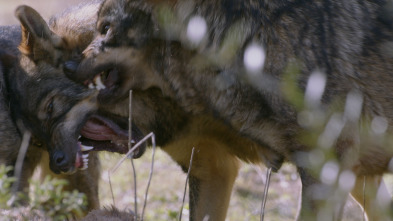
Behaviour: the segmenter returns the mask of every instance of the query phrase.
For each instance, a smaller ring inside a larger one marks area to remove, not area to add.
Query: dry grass
[[[146,220],[176,220],[181,204],[186,176],[176,164],[163,151],[157,151],[155,166],[155,170],[150,188],[145,216]],[[259,220],[259,215],[262,195],[265,183],[264,183],[266,168],[253,166],[249,165],[245,165],[240,172],[233,191],[227,220]],[[294,167],[289,165],[284,165],[278,174],[273,174],[267,202],[265,220],[277,220],[282,221],[294,219],[298,206],[298,201],[300,194],[300,181]],[[51,15],[63,10],[66,7],[82,1],[80,0],[0,0],[0,25],[18,24],[14,16],[14,11],[18,4],[26,4],[31,6],[38,10],[47,19]],[[130,162],[126,161],[116,173],[111,176],[115,198],[115,205],[121,209],[125,208],[133,209],[134,194],[133,177]],[[102,180],[100,184],[100,193],[101,205],[108,205],[113,204],[107,177],[108,169],[112,168],[121,157],[117,154],[101,153],[103,167]],[[147,152],[141,159],[135,161],[137,172],[138,203],[140,210],[144,199],[144,192],[148,179],[150,168],[151,153]],[[362,212],[357,204],[351,200],[347,203],[344,221],[350,221],[361,220]],[[188,204],[186,203],[183,213],[183,220],[188,220]],[[392,188],[392,179],[388,179],[388,186]]]
[[[156,154],[154,173],[149,192],[145,216],[146,220],[177,220],[179,210],[181,206],[186,175],[181,171],[180,167],[173,162],[167,154],[159,149]],[[227,220],[243,220],[258,221],[260,218],[260,209],[265,181],[266,168],[249,165],[244,165],[240,172],[233,191],[228,214]],[[265,220],[272,220],[287,221],[294,220],[297,210],[301,186],[299,178],[294,167],[286,163],[279,173],[273,173],[267,202]],[[133,176],[130,161],[125,161],[116,173],[112,174],[111,177],[115,199],[116,206],[121,209],[134,209],[134,195]],[[113,167],[122,156],[119,155],[107,153],[102,153],[101,156],[103,167],[102,181],[100,184],[100,197],[102,205],[108,205],[112,204],[112,199],[107,174],[109,169]],[[138,206],[139,214],[144,200],[144,191],[147,184],[151,161],[151,151],[149,151],[141,158],[134,161],[137,173]],[[349,221],[362,220],[362,212],[359,206],[353,200],[349,200],[345,209],[344,221]],[[182,220],[188,220],[188,205],[186,202]]]

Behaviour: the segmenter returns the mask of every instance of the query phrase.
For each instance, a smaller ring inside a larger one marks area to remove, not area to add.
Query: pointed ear
[[[21,53],[28,56],[33,60],[41,59],[45,58],[49,58],[54,51],[55,48],[60,48],[64,43],[61,37],[58,36],[51,31],[48,26],[44,19],[41,17],[39,13],[32,8],[28,6],[23,5],[18,7],[15,12],[16,17],[18,18],[21,24],[22,30],[22,40],[19,49]]]

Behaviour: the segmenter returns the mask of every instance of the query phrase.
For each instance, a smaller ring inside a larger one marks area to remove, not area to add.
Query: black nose
[[[59,169],[63,172],[67,172],[68,169],[66,167],[68,163],[68,159],[64,152],[59,150],[57,150],[53,155],[53,160],[55,164],[58,168]]]
[[[66,73],[75,73],[77,70],[79,63],[77,61],[69,60],[65,62],[64,63],[64,67],[63,67]]]

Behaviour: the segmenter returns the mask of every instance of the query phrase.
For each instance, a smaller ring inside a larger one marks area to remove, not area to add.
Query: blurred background
[[[47,20],[50,16],[61,11],[70,6],[78,3],[84,0],[0,0],[0,25],[5,25],[18,24],[18,22],[14,15],[14,12],[17,6],[24,4],[24,5],[28,5],[34,8],[39,11],[43,18]]]
[[[158,149],[156,154],[153,178],[149,189],[145,219],[150,220],[175,220],[179,213],[183,196],[186,177],[177,164],[172,161],[168,155]],[[245,164],[240,172],[233,191],[227,220],[259,220],[263,190],[265,185],[266,167]],[[298,208],[301,188],[300,180],[295,168],[286,163],[277,174],[273,174],[268,197],[265,220],[277,220],[281,221],[294,220]],[[25,4],[35,8],[46,19],[70,6],[77,4],[83,0],[0,0],[0,25],[14,25],[19,23],[14,16],[14,10],[18,5]],[[111,178],[114,195],[115,205],[121,209],[125,208],[134,210],[134,180],[130,162],[126,161],[115,173],[111,174]],[[122,156],[116,154],[102,153],[100,157],[102,162],[102,174],[100,186],[100,198],[102,206],[113,204],[108,175],[108,171],[113,168]],[[143,203],[145,190],[151,166],[151,149],[141,158],[134,161],[137,173],[137,193],[138,211],[140,214]],[[362,220],[363,213],[360,207],[350,198],[345,209],[344,221]],[[188,220],[188,193],[185,207],[183,211],[183,220]]]

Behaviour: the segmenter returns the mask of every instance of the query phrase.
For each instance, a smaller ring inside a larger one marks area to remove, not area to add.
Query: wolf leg
[[[298,168],[298,172],[300,176],[302,184],[302,188],[301,201],[299,213],[296,220],[301,221],[311,221],[316,219],[316,211],[318,211],[318,207],[317,203],[313,198],[313,188],[320,183],[319,182],[319,181],[310,174],[308,173],[306,169],[299,167]]]
[[[392,220],[389,213],[392,209],[393,202],[392,204],[391,196],[385,184],[381,175],[377,175],[373,176],[358,176],[356,180],[355,186],[351,192],[352,195],[365,210],[368,218],[368,220],[376,221],[385,220]]]
[[[233,155],[226,150],[226,146],[216,140],[212,139],[200,138],[191,143],[188,139],[186,143],[180,142],[173,145],[167,145],[164,149],[177,163],[181,165],[184,171],[188,170],[192,148],[195,147],[195,151],[191,167],[189,184],[190,188],[190,220],[200,221],[207,220],[224,221],[226,216],[227,211],[234,182],[237,176],[239,168],[239,160]]]

